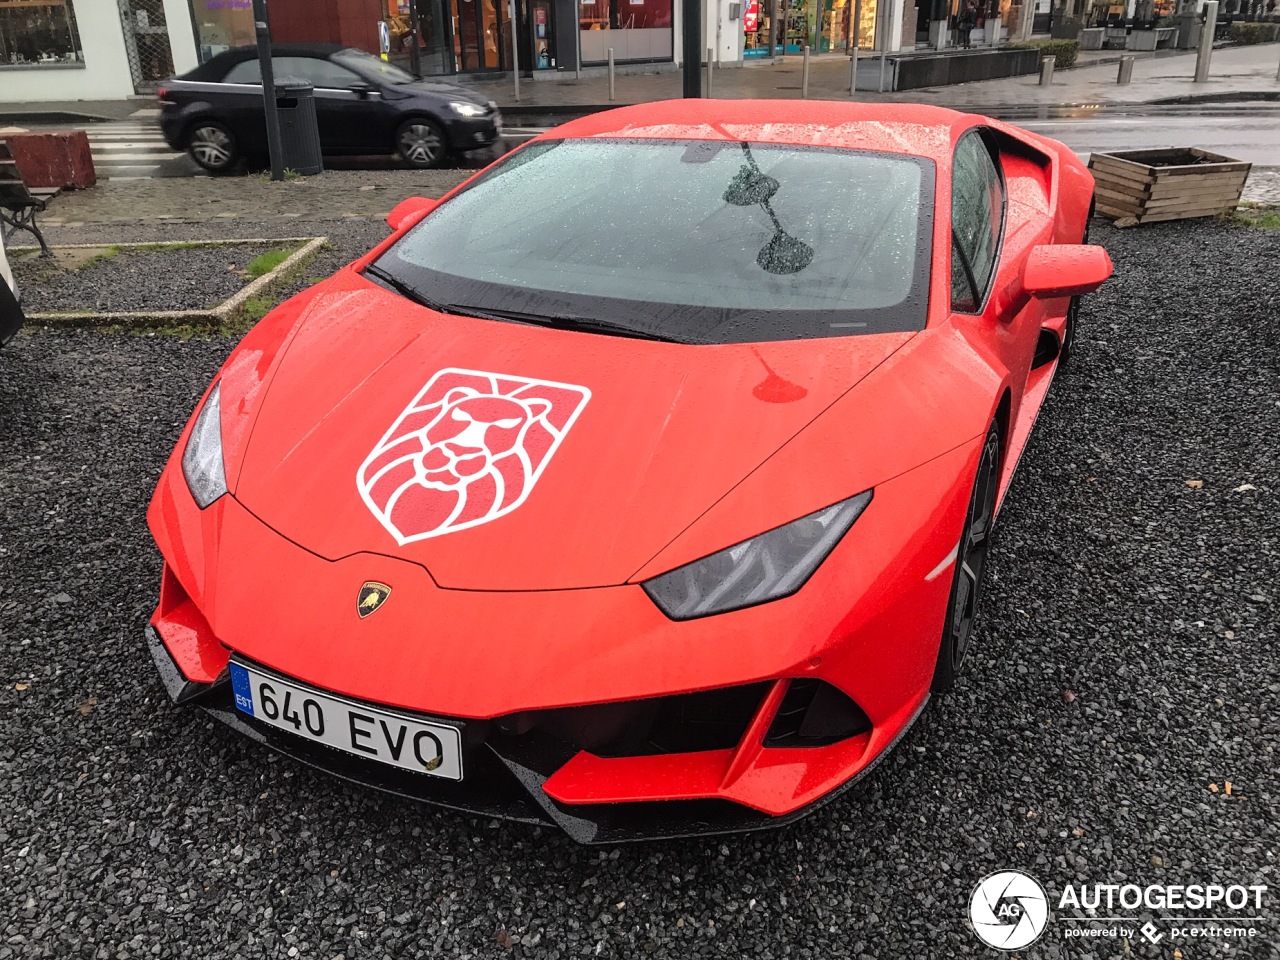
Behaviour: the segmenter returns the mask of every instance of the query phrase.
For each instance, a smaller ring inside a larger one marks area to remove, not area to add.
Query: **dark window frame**
[[[949,291],[951,312],[974,316],[983,314],[990,300],[1000,266],[1007,223],[1008,201],[1007,185],[998,147],[986,128],[975,127],[968,130],[958,139],[952,154],[951,187],[951,209],[948,213],[948,229],[950,233],[949,255]],[[994,167],[1001,194],[1001,206],[999,222],[993,225],[997,232],[991,269],[981,296],[967,254],[960,243],[954,227],[954,203],[956,172],[956,161],[962,145],[970,136],[978,139]],[[958,303],[954,295],[954,282],[952,278],[958,260],[966,276],[974,305],[971,310]]]

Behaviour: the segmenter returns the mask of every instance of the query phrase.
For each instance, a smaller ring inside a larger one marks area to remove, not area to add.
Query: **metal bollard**
[[[614,48],[608,48],[608,88],[609,92],[608,96],[610,101],[615,100],[615,76],[614,53]]]
[[[1044,86],[1051,85],[1056,62],[1056,56],[1045,56],[1041,62],[1039,85]]]
[[[1197,55],[1194,82],[1201,83],[1208,80],[1216,24],[1219,5],[1218,0],[1209,0],[1204,4],[1205,16],[1205,21],[1202,26]]]
[[[713,60],[714,52],[713,48],[707,48],[706,73],[706,95],[709,99],[713,97]]]
[[[810,47],[806,44],[803,51],[801,93],[802,99],[808,99],[808,95],[810,68]]]
[[[1122,86],[1131,82],[1135,57],[1131,56],[1122,56],[1120,60],[1118,71],[1117,83]]]

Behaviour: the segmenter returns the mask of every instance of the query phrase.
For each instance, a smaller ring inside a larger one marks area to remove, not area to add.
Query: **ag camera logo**
[[[974,889],[969,902],[969,919],[975,934],[986,944],[997,949],[1009,951],[1021,949],[1033,943],[1041,937],[1048,923],[1048,899],[1044,889],[1035,879],[1020,871],[1007,870],[994,873],[981,880]]]

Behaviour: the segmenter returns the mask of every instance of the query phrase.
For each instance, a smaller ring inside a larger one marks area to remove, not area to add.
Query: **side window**
[[[252,59],[239,62],[230,68],[221,81],[227,83],[250,84],[261,84],[261,74],[259,61]]]
[[[952,292],[952,309],[963,312],[976,312],[985,300],[994,271],[1004,219],[1005,197],[1003,183],[990,151],[978,133],[970,132],[959,140],[953,160],[951,280]]]
[[[363,81],[357,74],[328,60],[311,57],[295,57],[283,56],[273,58],[273,66],[276,77],[296,77],[310,81],[315,88],[342,89],[349,89]]]

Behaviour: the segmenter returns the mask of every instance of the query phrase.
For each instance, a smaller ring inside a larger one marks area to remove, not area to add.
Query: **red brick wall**
[[[272,37],[275,42],[314,42],[339,43],[378,54],[378,35],[377,24],[384,14],[385,6],[384,0],[269,0],[269,12]]]

